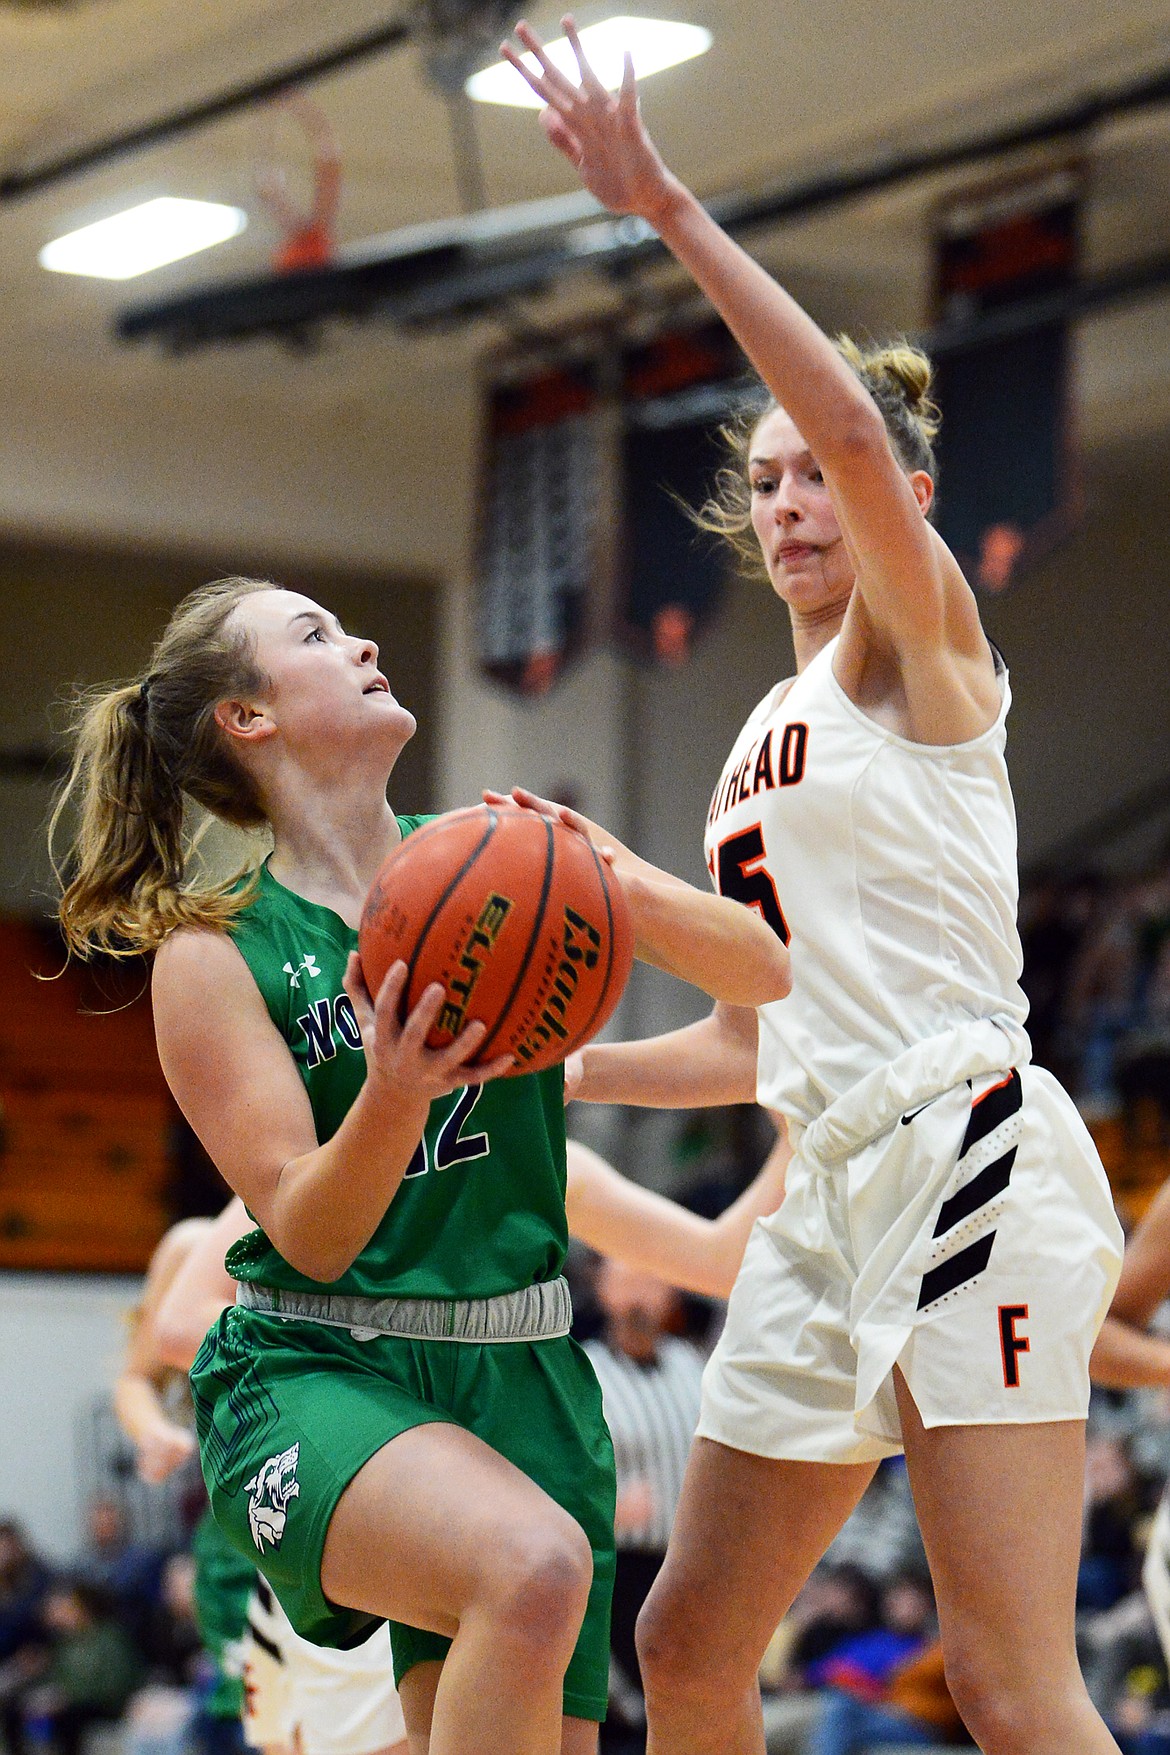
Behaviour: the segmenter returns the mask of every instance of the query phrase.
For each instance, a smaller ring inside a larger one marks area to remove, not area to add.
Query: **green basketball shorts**
[[[328,1602],[319,1583],[324,1541],[338,1499],[361,1468],[389,1439],[427,1422],[452,1422],[471,1432],[526,1474],[581,1525],[593,1549],[593,1581],[584,1623],[564,1681],[564,1712],[597,1721],[605,1717],[609,1664],[609,1622],[614,1573],[615,1464],[597,1382],[587,1358],[570,1337],[485,1344],[380,1335],[357,1341],[347,1329],[232,1307],[211,1328],[192,1367],[191,1378],[203,1469],[215,1519],[230,1541],[264,1573],[298,1633],[316,1644],[349,1648],[367,1638],[379,1622],[368,1614]],[[443,1659],[450,1642],[437,1634],[392,1622],[390,1628],[396,1679],[421,1660]]]

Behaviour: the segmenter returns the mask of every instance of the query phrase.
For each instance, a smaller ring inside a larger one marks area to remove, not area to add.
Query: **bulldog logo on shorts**
[[[285,1451],[266,1460],[252,1480],[245,1484],[245,1491],[251,1495],[248,1508],[250,1530],[257,1549],[263,1554],[266,1540],[274,1548],[279,1546],[284,1533],[289,1502],[299,1496],[300,1490],[296,1478],[299,1450],[299,1441]]]

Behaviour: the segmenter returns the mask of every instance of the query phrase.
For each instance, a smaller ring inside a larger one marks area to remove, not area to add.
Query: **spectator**
[[[22,1649],[41,1640],[40,1609],[51,1580],[48,1568],[34,1553],[20,1524],[12,1519],[0,1520],[0,1665],[4,1665]]]
[[[46,1730],[58,1755],[79,1755],[84,1732],[92,1723],[117,1721],[144,1676],[144,1663],[116,1613],[111,1597],[96,1586],[81,1581],[56,1585],[46,1597],[42,1616],[52,1644],[41,1683],[25,1695],[23,1744],[26,1748],[35,1725],[37,1742],[44,1740]]]
[[[0,1521],[0,1723],[8,1755],[20,1755],[23,1745],[23,1706],[26,1693],[42,1675],[48,1659],[48,1639],[42,1620],[43,1602],[52,1582],[49,1570],[32,1550],[20,1524],[10,1519]]]
[[[933,1600],[928,1577],[908,1572],[894,1577],[882,1592],[877,1623],[843,1639],[807,1670],[808,1679],[815,1685],[824,1685],[864,1700],[878,1701],[893,1670],[918,1652],[925,1643],[933,1618]]]
[[[1117,1040],[1132,1022],[1133,999],[1138,967],[1138,943],[1135,887],[1130,885],[1124,888],[1102,887],[1069,978],[1066,1027],[1079,1052],[1080,1073],[1075,1094],[1082,1109],[1095,1118],[1115,1112],[1119,1103],[1114,1081],[1114,1053]]]
[[[812,1676],[829,1684],[824,1706],[811,1735],[808,1755],[857,1755],[886,1745],[937,1744],[940,1734],[953,1735],[963,1729],[946,1687],[935,1626],[933,1597],[927,1573],[905,1572],[891,1580],[882,1595],[879,1625],[845,1640],[812,1669]]]
[[[635,1733],[644,1719],[634,1636],[635,1621],[664,1557],[698,1415],[702,1359],[696,1348],[669,1332],[682,1316],[679,1295],[660,1281],[614,1261],[601,1260],[594,1283],[604,1323],[603,1335],[584,1344],[602,1387],[604,1412],[613,1438],[617,1468],[616,1573],[611,1632],[613,1675],[609,1721],[602,1727],[603,1749],[639,1747]]]
[[[1127,1113],[1136,1117],[1144,1106],[1153,1113],[1156,1143],[1164,1146],[1170,1142],[1170,938],[1163,937],[1157,945],[1131,1029],[1122,1036],[1117,1047],[1116,1083]]]
[[[133,1641],[142,1649],[148,1649],[153,1621],[161,1598],[165,1554],[130,1540],[123,1512],[116,1498],[100,1494],[90,1502],[87,1513],[88,1546],[70,1570],[79,1583],[90,1584],[106,1594]]]
[[[847,1564],[822,1564],[804,1587],[789,1617],[794,1632],[787,1654],[786,1686],[813,1687],[823,1680],[821,1666],[855,1638],[874,1629],[879,1623],[880,1600],[877,1586],[859,1566]]]
[[[1086,1456],[1085,1522],[1077,1592],[1077,1611],[1107,1611],[1138,1586],[1139,1559],[1134,1540],[1134,1523],[1142,1508],[1139,1483],[1123,1438],[1096,1434],[1088,1438]]]

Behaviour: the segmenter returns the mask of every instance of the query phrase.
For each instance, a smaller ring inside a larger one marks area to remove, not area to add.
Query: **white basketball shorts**
[[[1170,1493],[1164,1492],[1152,1524],[1142,1574],[1143,1585],[1166,1660],[1170,1664]]]
[[[253,1747],[270,1748],[279,1744],[305,1755],[367,1755],[404,1740],[406,1735],[400,1700],[395,1689],[388,1627],[382,1625],[367,1641],[349,1651],[317,1647],[297,1635],[267,1584],[261,1578],[250,1604],[244,1668],[245,1700],[243,1723],[245,1739]]]
[[[979,1070],[944,1089],[922,1089],[897,1061],[864,1093],[846,1095],[798,1139],[781,1208],[753,1227],[721,1339],[706,1369],[698,1434],[755,1455],[846,1464],[878,1460],[902,1449],[892,1371],[900,1366],[925,1426],[1083,1419],[1088,1409],[1088,1358],[1120,1272],[1123,1239],[1099,1157],[1072,1101],[1050,1075],[1038,1068]],[[955,1032],[949,1070],[962,1072],[962,1032]],[[916,1073],[941,1064],[934,1044],[929,1055],[916,1057]]]

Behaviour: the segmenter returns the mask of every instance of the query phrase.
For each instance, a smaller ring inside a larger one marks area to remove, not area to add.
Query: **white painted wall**
[[[141,1295],[141,1281],[135,1278],[21,1274],[2,1274],[0,1284],[0,1516],[15,1516],[24,1523],[35,1546],[52,1559],[67,1560],[82,1546],[84,1499],[93,1481],[93,1459],[88,1446],[94,1404],[110,1395],[126,1347],[126,1317]]]

